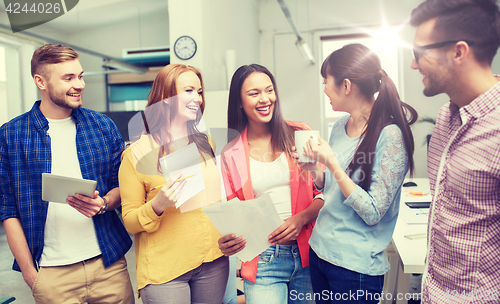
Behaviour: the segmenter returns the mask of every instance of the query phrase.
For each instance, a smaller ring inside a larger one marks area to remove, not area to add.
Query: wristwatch
[[[101,208],[97,214],[100,215],[104,214],[107,211],[108,207],[108,202],[106,198],[104,197],[100,197],[102,198],[104,203],[101,207]]]

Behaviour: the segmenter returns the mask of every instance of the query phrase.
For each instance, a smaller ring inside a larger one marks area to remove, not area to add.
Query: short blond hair
[[[42,46],[35,50],[32,57],[31,62],[31,73],[33,77],[37,74],[47,78],[47,73],[46,66],[49,64],[56,64],[61,62],[73,60],[78,59],[79,56],[78,53],[68,46],[59,44],[47,44]]]

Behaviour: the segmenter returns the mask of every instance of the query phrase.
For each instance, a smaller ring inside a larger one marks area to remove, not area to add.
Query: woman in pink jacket
[[[245,300],[249,304],[274,303],[315,303],[306,299],[313,297],[308,264],[308,241],[311,234],[314,222],[323,203],[321,194],[314,190],[311,176],[296,165],[292,156],[295,130],[310,129],[304,123],[286,122],[282,117],[276,85],[273,75],[263,66],[253,64],[240,67],[233,76],[230,88],[228,110],[228,128],[239,132],[228,132],[228,144],[221,155],[226,193],[229,200],[237,196],[240,200],[249,200],[266,193],[270,195],[281,219],[284,223],[269,236],[270,247],[252,260],[242,264],[241,275],[244,279]],[[245,246],[245,240],[231,233],[219,239],[219,247],[225,255],[232,255],[242,250]]]

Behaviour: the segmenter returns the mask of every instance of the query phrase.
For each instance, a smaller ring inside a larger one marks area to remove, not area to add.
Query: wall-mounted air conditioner
[[[146,66],[159,66],[168,64],[170,60],[170,49],[167,45],[163,47],[135,48],[133,49],[124,49],[122,52],[122,60],[132,63],[140,63]]]

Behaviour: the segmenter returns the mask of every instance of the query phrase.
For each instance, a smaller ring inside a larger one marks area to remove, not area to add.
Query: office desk
[[[422,274],[424,271],[427,246],[427,236],[411,239],[404,237],[410,235],[426,234],[427,230],[427,216],[421,214],[428,213],[429,209],[412,209],[406,206],[405,202],[432,201],[430,194],[423,196],[408,196],[408,191],[415,192],[430,193],[429,179],[425,178],[414,178],[406,181],[413,181],[418,186],[410,187],[403,187],[400,204],[400,211],[391,243],[397,255],[398,259],[397,266],[391,263],[391,269],[385,279],[394,285],[394,290],[390,285],[386,291],[394,295],[400,293],[405,294],[409,292],[411,274]],[[395,301],[397,303],[408,303],[405,299]]]

